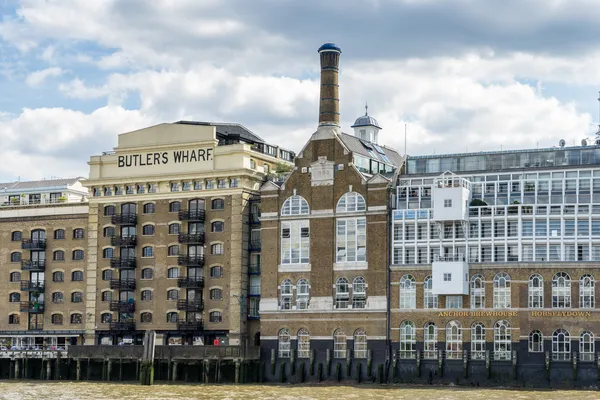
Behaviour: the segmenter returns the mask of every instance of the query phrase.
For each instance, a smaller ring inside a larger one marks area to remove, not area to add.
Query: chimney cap
[[[318,50],[319,53],[324,52],[336,52],[341,53],[341,49],[337,46],[336,47],[335,43],[328,42],[328,43],[323,44]]]

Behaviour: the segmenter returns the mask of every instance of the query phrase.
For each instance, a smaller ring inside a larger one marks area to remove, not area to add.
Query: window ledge
[[[367,270],[368,268],[368,262],[343,262],[341,263],[335,263],[333,267],[334,272],[335,271],[339,271],[358,270]]]
[[[311,270],[311,265],[312,264],[309,263],[305,264],[280,264],[278,267],[278,272],[310,272]]]

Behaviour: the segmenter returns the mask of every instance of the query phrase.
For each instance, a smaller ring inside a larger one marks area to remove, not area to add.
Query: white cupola
[[[365,115],[360,117],[356,119],[355,123],[351,126],[354,130],[354,136],[360,139],[368,141],[378,145],[378,134],[381,129],[376,119],[368,115],[368,105],[365,105]]]

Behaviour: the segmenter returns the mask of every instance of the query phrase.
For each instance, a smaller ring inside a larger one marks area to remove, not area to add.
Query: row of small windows
[[[215,243],[210,246],[210,255],[224,255],[224,245],[221,243]],[[142,258],[154,258],[154,246],[143,246],[142,249]],[[167,256],[176,256],[180,255],[180,245],[172,245],[167,247]],[[114,248],[107,248],[103,250],[103,258],[109,259],[114,257]]]
[[[84,260],[84,254],[85,256],[84,250],[77,249],[72,252],[72,260],[78,261],[80,260]],[[65,261],[65,252],[61,250],[57,250],[53,252],[53,261]],[[22,262],[22,252],[13,252],[10,256],[10,262]],[[43,260],[35,260],[38,261],[45,261]]]
[[[79,303],[83,302],[83,292],[71,292],[71,303]],[[51,296],[52,302],[58,304],[63,303],[64,299],[64,296],[62,292],[54,292]],[[9,302],[21,302],[21,296],[19,292],[9,293]]]
[[[222,266],[214,266],[210,268],[210,278],[216,279],[217,278],[222,278],[224,273]],[[151,268],[143,268],[141,271],[141,279],[153,279],[154,274],[154,270]],[[180,270],[176,267],[172,267],[167,270],[167,278],[178,278],[180,275]],[[102,280],[106,281],[110,281],[113,277],[113,269],[108,269],[103,271],[102,272]]]
[[[51,323],[54,325],[63,325],[64,321],[63,315],[57,313],[51,315]],[[78,313],[74,313],[70,315],[70,324],[82,324],[83,319],[82,314]],[[20,324],[20,315],[16,314],[11,314],[13,315],[9,315],[8,322],[11,325],[16,325]]]
[[[366,203],[363,196],[359,193],[355,192],[348,192],[341,196],[336,207],[336,212],[359,212],[366,211]],[[310,211],[308,203],[302,196],[294,195],[284,201],[281,210],[281,216],[304,215],[308,215]]]
[[[212,210],[223,210],[225,207],[225,203],[224,199],[220,198],[216,198],[211,200],[211,206]],[[143,214],[156,214],[156,207],[155,203],[147,203],[142,206]],[[174,213],[178,212],[182,210],[182,205],[180,201],[173,201],[169,203],[169,212]],[[104,216],[113,216],[117,214],[117,210],[116,206],[112,205],[108,205],[104,207]],[[191,200],[191,202],[200,201],[200,209],[204,208],[204,200]],[[128,203],[121,206],[122,213],[124,209],[123,206],[133,206],[135,210],[135,204]],[[198,205],[193,206],[198,208]]]
[[[151,236],[155,235],[155,224],[146,224],[142,226],[142,236]],[[211,223],[211,232],[215,233],[219,233],[224,231],[224,221],[215,221]],[[173,223],[168,225],[169,235],[175,235],[180,233],[181,225],[180,223]],[[103,230],[103,237],[112,237],[116,236],[116,227],[105,227]],[[128,236],[132,236],[135,234],[131,234]]]
[[[353,342],[353,358],[359,359],[363,359],[367,358],[368,349],[367,342],[367,335],[365,331],[358,328],[350,338]],[[334,358],[346,358],[349,350],[348,343],[348,338],[342,329],[337,329],[333,335],[334,353],[333,351]],[[297,358],[310,358],[311,354],[310,335],[307,329],[303,328],[297,332]],[[278,334],[278,354],[280,358],[290,358],[292,347],[292,337],[288,328],[282,328]]]
[[[222,289],[214,288],[209,291],[209,298],[212,300],[223,300],[223,293]],[[179,289],[171,289],[167,291],[167,300],[171,301],[175,301],[179,299]],[[154,298],[151,290],[142,290],[141,297],[142,301],[150,301]],[[113,292],[109,291],[104,291],[101,296],[102,301],[109,302],[113,300]]]
[[[82,228],[75,228],[72,232],[72,238],[78,240],[85,239],[85,230]],[[55,229],[53,236],[55,240],[62,240],[66,239],[66,234],[64,229]],[[13,231],[11,234],[11,241],[21,241],[23,237],[22,231]],[[42,238],[44,237],[39,237]]]
[[[211,311],[209,314],[209,322],[214,323],[219,323],[223,321],[223,313],[220,311]],[[166,323],[175,323],[180,321],[178,312],[167,312],[166,315]],[[149,312],[142,312],[140,315],[140,323],[153,323],[153,313]],[[112,313],[102,313],[100,319],[101,323],[108,323],[112,322],[113,318]]]
[[[366,292],[367,284],[363,276],[358,276],[353,279],[351,285],[348,279],[344,277],[340,277],[336,280],[335,287],[335,309],[359,308],[366,308],[367,296]],[[292,310],[294,303],[297,310],[309,309],[310,295],[310,288],[309,281],[304,278],[299,278],[295,286],[290,279],[283,280],[280,286],[280,291],[279,308],[282,310]],[[295,300],[294,297],[294,290],[295,292]]]
[[[52,274],[52,278],[53,282],[64,282],[64,273],[61,271],[57,271]],[[71,280],[75,282],[78,281],[83,281],[83,271],[73,271],[71,275]],[[21,272],[13,272],[9,274],[10,282],[19,282],[21,279]]]
[[[169,190],[172,192],[199,190],[203,190],[203,188],[210,190],[216,188],[220,189],[231,188],[235,188],[239,187],[239,182],[238,178],[232,178],[228,179],[223,179],[200,181],[195,181],[191,182],[187,181],[181,182],[173,182],[169,183]],[[158,185],[153,183],[154,184],[143,184],[119,186],[98,188],[93,188],[92,191],[94,197],[104,196],[121,195],[126,194],[126,195],[150,193],[158,193]]]

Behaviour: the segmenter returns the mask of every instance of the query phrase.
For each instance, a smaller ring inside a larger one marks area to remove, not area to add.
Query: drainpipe
[[[388,186],[387,195],[387,253],[386,258],[387,262],[386,267],[387,271],[386,288],[386,343],[388,351],[388,356],[391,358],[392,351],[390,338],[391,320],[391,291],[390,287],[391,281],[391,272],[390,268],[391,264],[391,259],[392,243],[391,236],[392,228],[391,230],[392,218],[392,200],[393,182],[392,186]]]

